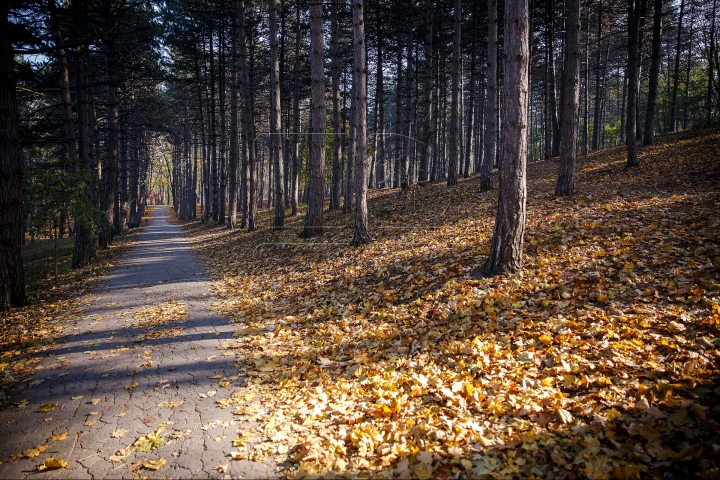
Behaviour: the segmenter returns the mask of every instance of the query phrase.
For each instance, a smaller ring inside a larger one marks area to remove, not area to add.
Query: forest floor
[[[575,198],[554,198],[557,161],[534,162],[528,166],[528,216],[523,270],[508,278],[472,279],[469,274],[487,256],[495,214],[497,189],[480,195],[475,175],[448,189],[442,181],[423,187],[409,203],[397,190],[371,191],[369,203],[372,244],[351,248],[353,216],[326,213],[326,233],[307,241],[298,238],[303,216],[288,220],[284,233],[271,232],[272,211],[260,211],[260,231],[250,233],[195,221],[184,223],[184,239],[175,221],[165,224],[159,208],[151,226],[143,228],[135,246],[93,288],[87,279],[56,291],[39,289],[33,306],[4,315],[0,331],[0,477],[74,477],[373,476],[400,478],[488,477],[555,478],[720,477],[720,130],[709,130],[659,137],[657,146],[641,149],[641,168],[625,170],[623,148],[608,149],[579,159]],[[215,278],[213,295],[205,271]],[[204,259],[204,271],[189,246]]]
[[[523,270],[508,278],[471,279],[469,272],[485,260],[491,240],[498,190],[479,194],[476,175],[449,189],[441,181],[420,189],[407,208],[399,191],[371,191],[369,200],[371,244],[351,248],[353,216],[327,213],[325,234],[307,241],[298,238],[304,215],[289,220],[285,232],[271,233],[272,211],[261,211],[260,231],[250,233],[192,222],[185,227],[216,280],[217,310],[236,321],[236,337],[223,346],[235,355],[237,375],[250,378],[244,387],[219,390],[217,405],[232,410],[237,420],[259,422],[263,428],[239,432],[233,459],[275,460],[289,477],[374,475],[399,478],[495,477],[554,478],[720,477],[720,131],[708,130],[658,137],[658,145],[641,149],[640,168],[624,169],[624,147],[607,149],[579,159],[575,198],[557,198],[553,195],[558,166],[556,159],[528,165],[528,216]]]

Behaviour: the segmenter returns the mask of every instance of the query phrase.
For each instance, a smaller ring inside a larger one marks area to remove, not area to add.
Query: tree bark
[[[108,133],[107,156],[104,173],[107,179],[104,191],[104,206],[109,222],[102,235],[102,247],[107,248],[107,244],[112,241],[113,230],[120,232],[118,201],[118,151],[119,147],[118,128],[118,94],[116,81],[116,62],[115,35],[111,33],[103,39],[105,59],[107,74],[107,123]],[[110,28],[112,24],[111,2],[108,0],[103,1],[106,28]]]
[[[0,311],[26,304],[24,272],[21,252],[22,238],[22,182],[23,168],[20,152],[18,133],[18,117],[16,99],[15,57],[11,37],[11,25],[8,19],[9,7],[6,3],[0,9],[0,87]]]
[[[627,0],[628,10],[628,91],[627,114],[626,132],[627,144],[627,158],[626,167],[634,167],[639,166],[637,155],[636,125],[638,120],[637,116],[639,85],[639,44],[640,40],[639,35],[641,19],[646,0]]]
[[[670,113],[669,130],[672,132],[676,131],[677,93],[678,95],[680,59],[682,40],[682,27],[684,14],[685,0],[681,0],[677,31],[677,36],[675,54],[675,59],[673,80],[672,95]]]
[[[332,80],[332,102],[333,110],[332,114],[333,130],[333,158],[329,210],[340,210],[340,205],[342,174],[342,139],[340,135],[340,72],[338,48],[339,32],[339,25],[337,8],[337,3],[332,1],[331,8],[331,46],[330,50],[331,58]]]
[[[355,150],[356,173],[355,227],[352,245],[369,244],[370,238],[368,223],[367,194],[368,187],[367,180],[367,172],[368,166],[366,133],[367,125],[367,105],[366,78],[367,72],[365,46],[363,0],[353,0],[353,16],[354,38],[353,46],[355,95],[356,113],[356,146]]]
[[[234,229],[236,225],[238,194],[237,182],[239,158],[238,106],[238,100],[239,60],[239,25],[238,16],[243,14],[238,9],[238,1],[234,0],[231,16],[232,22],[232,36],[231,45],[232,67],[230,91],[230,141],[229,172],[229,198],[227,228]]]
[[[503,85],[503,120],[502,152],[503,158],[500,167],[500,191],[497,213],[489,257],[482,268],[482,273],[487,276],[512,273],[521,268],[522,264],[526,209],[526,177],[529,53],[529,15],[528,0],[506,0],[504,20],[505,44],[505,75]]]
[[[576,163],[578,127],[580,69],[580,0],[566,0],[566,32],[565,51],[563,103],[561,115],[562,121],[561,131],[563,132],[560,148],[560,170],[554,195],[563,196],[569,196],[574,195],[574,175]]]
[[[602,0],[599,0],[598,5],[597,45],[597,52],[595,68],[596,68],[595,81],[595,93],[592,142],[592,149],[597,150],[600,146],[601,116],[601,100],[603,84],[601,80],[602,60],[601,54],[602,50],[602,11]]]
[[[247,52],[246,23],[244,13],[244,0],[237,0],[237,9],[239,21],[239,31],[238,35],[240,72],[240,94],[242,98],[241,117],[241,122],[243,142],[243,162],[247,167],[248,172],[246,176],[248,183],[246,189],[248,193],[247,202],[247,229],[251,232],[257,230],[256,219],[258,198],[257,193],[258,171],[256,157],[254,119],[254,110],[252,90],[252,85],[250,79],[250,69]]]
[[[345,191],[343,206],[343,213],[352,213],[353,209],[354,164],[356,139],[355,121],[356,117],[356,104],[355,89],[356,83],[353,79],[350,89],[350,108],[348,122],[348,136],[347,161]],[[350,76],[354,77],[354,73]]]
[[[396,53],[396,75],[395,98],[395,130],[393,159],[392,188],[397,188],[400,186],[401,178],[400,174],[401,170],[401,163],[403,143],[402,138],[403,131],[402,126],[402,63],[403,51],[402,40],[398,34]],[[354,120],[350,120],[351,136],[352,134],[352,125]]]
[[[583,156],[588,154],[589,120],[589,9],[586,5],[585,12],[586,25],[585,42],[585,51],[584,56],[585,60],[584,91],[584,112],[583,129],[582,152]]]
[[[709,123],[712,119],[713,107],[713,90],[715,82],[714,78],[715,70],[715,33],[717,0],[713,0],[713,4],[711,12],[711,26],[709,38],[708,70],[708,72],[707,105],[706,103],[707,115],[706,121]]]
[[[211,30],[210,39],[210,54],[209,58],[210,64],[210,117],[209,121],[210,131],[210,188],[212,196],[212,200],[210,213],[211,218],[216,221],[218,220],[219,206],[219,179],[217,151],[216,106],[215,94],[216,92],[215,84],[216,80],[215,70],[214,43],[213,33]]]
[[[662,14],[663,0],[654,0],[653,37],[651,51],[651,64],[649,78],[648,100],[647,104],[645,121],[644,142],[645,146],[655,144],[655,123],[659,77],[661,57]]]
[[[386,188],[387,184],[386,152],[385,131],[385,100],[384,83],[383,60],[384,47],[383,44],[383,25],[380,13],[380,2],[376,3],[377,13],[377,27],[378,31],[377,36],[378,41],[377,66],[376,104],[377,117],[376,141],[376,182],[377,188]]]
[[[550,132],[548,145],[550,148],[550,156],[554,155],[559,151],[560,129],[559,127],[557,93],[555,68],[554,33],[554,9],[552,0],[546,0],[547,37],[548,49],[547,55],[548,83],[548,98],[550,119]]]
[[[220,139],[219,144],[218,167],[219,184],[218,223],[221,224],[225,223],[227,187],[227,163],[226,140],[226,120],[225,97],[225,78],[226,80],[225,67],[226,62],[225,27],[224,23],[225,17],[225,2],[222,0],[220,9],[221,21],[219,27],[219,77],[218,81],[219,99]]]
[[[473,35],[472,50],[470,70],[469,93],[466,126],[466,138],[464,144],[466,145],[465,152],[465,162],[463,175],[465,179],[469,177],[472,159],[474,155],[474,147],[475,139],[473,134],[476,114],[474,110],[475,106],[476,84],[475,74],[476,66],[476,62],[475,35]],[[475,19],[473,22],[473,30],[475,30]]]
[[[432,146],[434,135],[434,121],[432,115],[432,85],[433,63],[432,57],[433,51],[433,0],[425,0],[425,41],[424,52],[425,56],[424,85],[424,99],[423,104],[422,133],[421,138],[422,142],[418,175],[418,183],[425,183],[428,179],[428,169],[431,164],[432,152]]]
[[[293,146],[292,167],[291,190],[291,216],[297,215],[298,204],[299,176],[300,115],[300,109],[299,105],[300,97],[300,81],[299,77],[301,28],[300,17],[300,3],[298,2],[296,6],[296,16],[295,59],[293,75],[294,76],[293,85],[294,90],[293,95]]]
[[[273,230],[278,231],[284,229],[284,172],[282,131],[279,68],[278,46],[277,4],[276,0],[270,0],[269,4],[270,18],[270,55],[271,59],[270,78],[271,94],[270,105],[271,109],[270,116],[270,131],[272,150],[272,157],[274,172],[275,198],[275,214],[273,226]]]
[[[401,181],[401,187],[405,190],[412,182],[411,161],[412,153],[414,150],[414,139],[412,135],[413,90],[414,82],[413,28],[413,22],[408,21],[406,25],[407,63],[405,81],[405,95],[406,99],[403,118],[403,151]]]
[[[325,102],[324,47],[323,18],[322,3],[310,3],[310,57],[311,79],[311,112],[310,153],[310,177],[308,205],[304,228],[301,237],[306,238],[323,233],[323,215],[325,160],[326,109]]]
[[[88,108],[87,88],[85,70],[85,47],[81,45],[76,49],[75,69],[78,125],[79,149],[81,164],[80,168],[85,169],[90,172],[93,167],[90,152],[89,126],[90,122]],[[93,253],[92,235],[90,221],[85,215],[81,214],[75,218],[76,228],[73,255],[71,265],[73,269],[81,268],[89,264]],[[85,31],[85,20],[82,1],[72,3],[75,37],[78,39],[82,38]],[[87,196],[92,200],[91,187],[88,185]]]
[[[458,169],[461,161],[459,157],[460,147],[460,88],[461,52],[461,33],[462,9],[461,0],[455,0],[454,11],[453,65],[452,74],[452,90],[450,124],[449,160],[447,182],[447,186],[455,185],[457,182]]]
[[[485,192],[492,189],[492,169],[496,162],[498,105],[497,60],[498,43],[497,30],[497,0],[488,0],[488,41],[487,64],[487,105],[485,122],[486,130],[484,139],[485,149],[483,161],[481,165],[480,191]]]

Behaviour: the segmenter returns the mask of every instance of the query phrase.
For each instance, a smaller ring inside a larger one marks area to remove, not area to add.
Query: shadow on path
[[[251,428],[235,422],[231,409],[219,409],[215,400],[228,397],[236,385],[244,383],[232,365],[235,356],[222,346],[233,341],[234,326],[211,312],[210,281],[179,227],[169,224],[165,208],[153,208],[149,225],[143,229],[133,250],[121,264],[113,268],[81,302],[86,311],[65,330],[71,334],[49,349],[31,382],[19,385],[12,393],[13,406],[0,411],[0,420],[3,434],[0,438],[0,458],[4,459],[41,445],[48,446],[38,456],[0,462],[0,478],[132,478],[143,461],[164,458],[167,464],[158,471],[143,470],[148,477],[201,478],[230,476],[247,478],[276,477],[276,466],[271,462],[230,461],[229,456],[238,427]],[[165,444],[150,453],[133,452],[118,463],[109,458],[145,434],[155,431],[162,425]],[[50,457],[61,457],[70,464],[66,468],[38,473],[36,467]],[[56,405],[52,410],[40,413],[40,407],[51,403]],[[66,433],[67,439],[53,441],[52,436]],[[224,474],[214,468],[220,465],[229,465]],[[218,379],[229,380],[230,384],[223,389]],[[175,409],[162,402],[175,402]]]

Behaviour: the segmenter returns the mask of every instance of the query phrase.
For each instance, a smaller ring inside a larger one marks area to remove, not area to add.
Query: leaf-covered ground
[[[478,194],[478,178],[472,177],[449,189],[440,183],[423,187],[408,208],[397,190],[370,193],[372,244],[351,248],[352,218],[329,213],[326,233],[308,242],[296,237],[303,217],[290,222],[288,232],[271,234],[269,211],[261,219],[262,230],[253,234],[191,224],[187,228],[218,280],[219,308],[237,322],[237,341],[223,346],[236,352],[238,372],[251,380],[218,405],[235,409],[239,420],[262,421],[265,430],[241,433],[235,458],[259,459],[269,455],[286,464],[288,476],[330,475],[435,478],[466,476],[569,478],[720,476],[720,339],[720,132],[707,131],[659,138],[659,145],[643,150],[639,169],[625,170],[621,146],[579,160],[576,198],[554,198],[556,161],[529,164],[529,196],[524,269],[510,278],[470,279],[469,271],[483,262],[491,239],[497,192]]]

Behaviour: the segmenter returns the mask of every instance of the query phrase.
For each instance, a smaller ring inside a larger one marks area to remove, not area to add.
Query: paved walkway
[[[157,207],[152,210],[150,224],[144,228],[133,251],[84,298],[84,314],[66,329],[71,334],[51,349],[32,381],[12,392],[14,405],[0,412],[0,458],[6,458],[40,446],[41,454],[0,463],[0,478],[131,478],[139,474],[154,478],[219,478],[228,477],[255,478],[276,476],[275,465],[269,461],[231,460],[227,454],[236,449],[231,444],[241,430],[251,426],[235,423],[231,408],[219,409],[215,400],[229,397],[234,388],[243,384],[232,364],[235,355],[218,347],[233,340],[233,325],[211,313],[210,281],[178,227],[168,222],[165,209]],[[50,457],[60,457],[69,463],[67,467],[38,473],[36,468]],[[162,440],[139,442],[134,448],[130,446],[144,435]],[[124,449],[127,455],[116,455]]]

